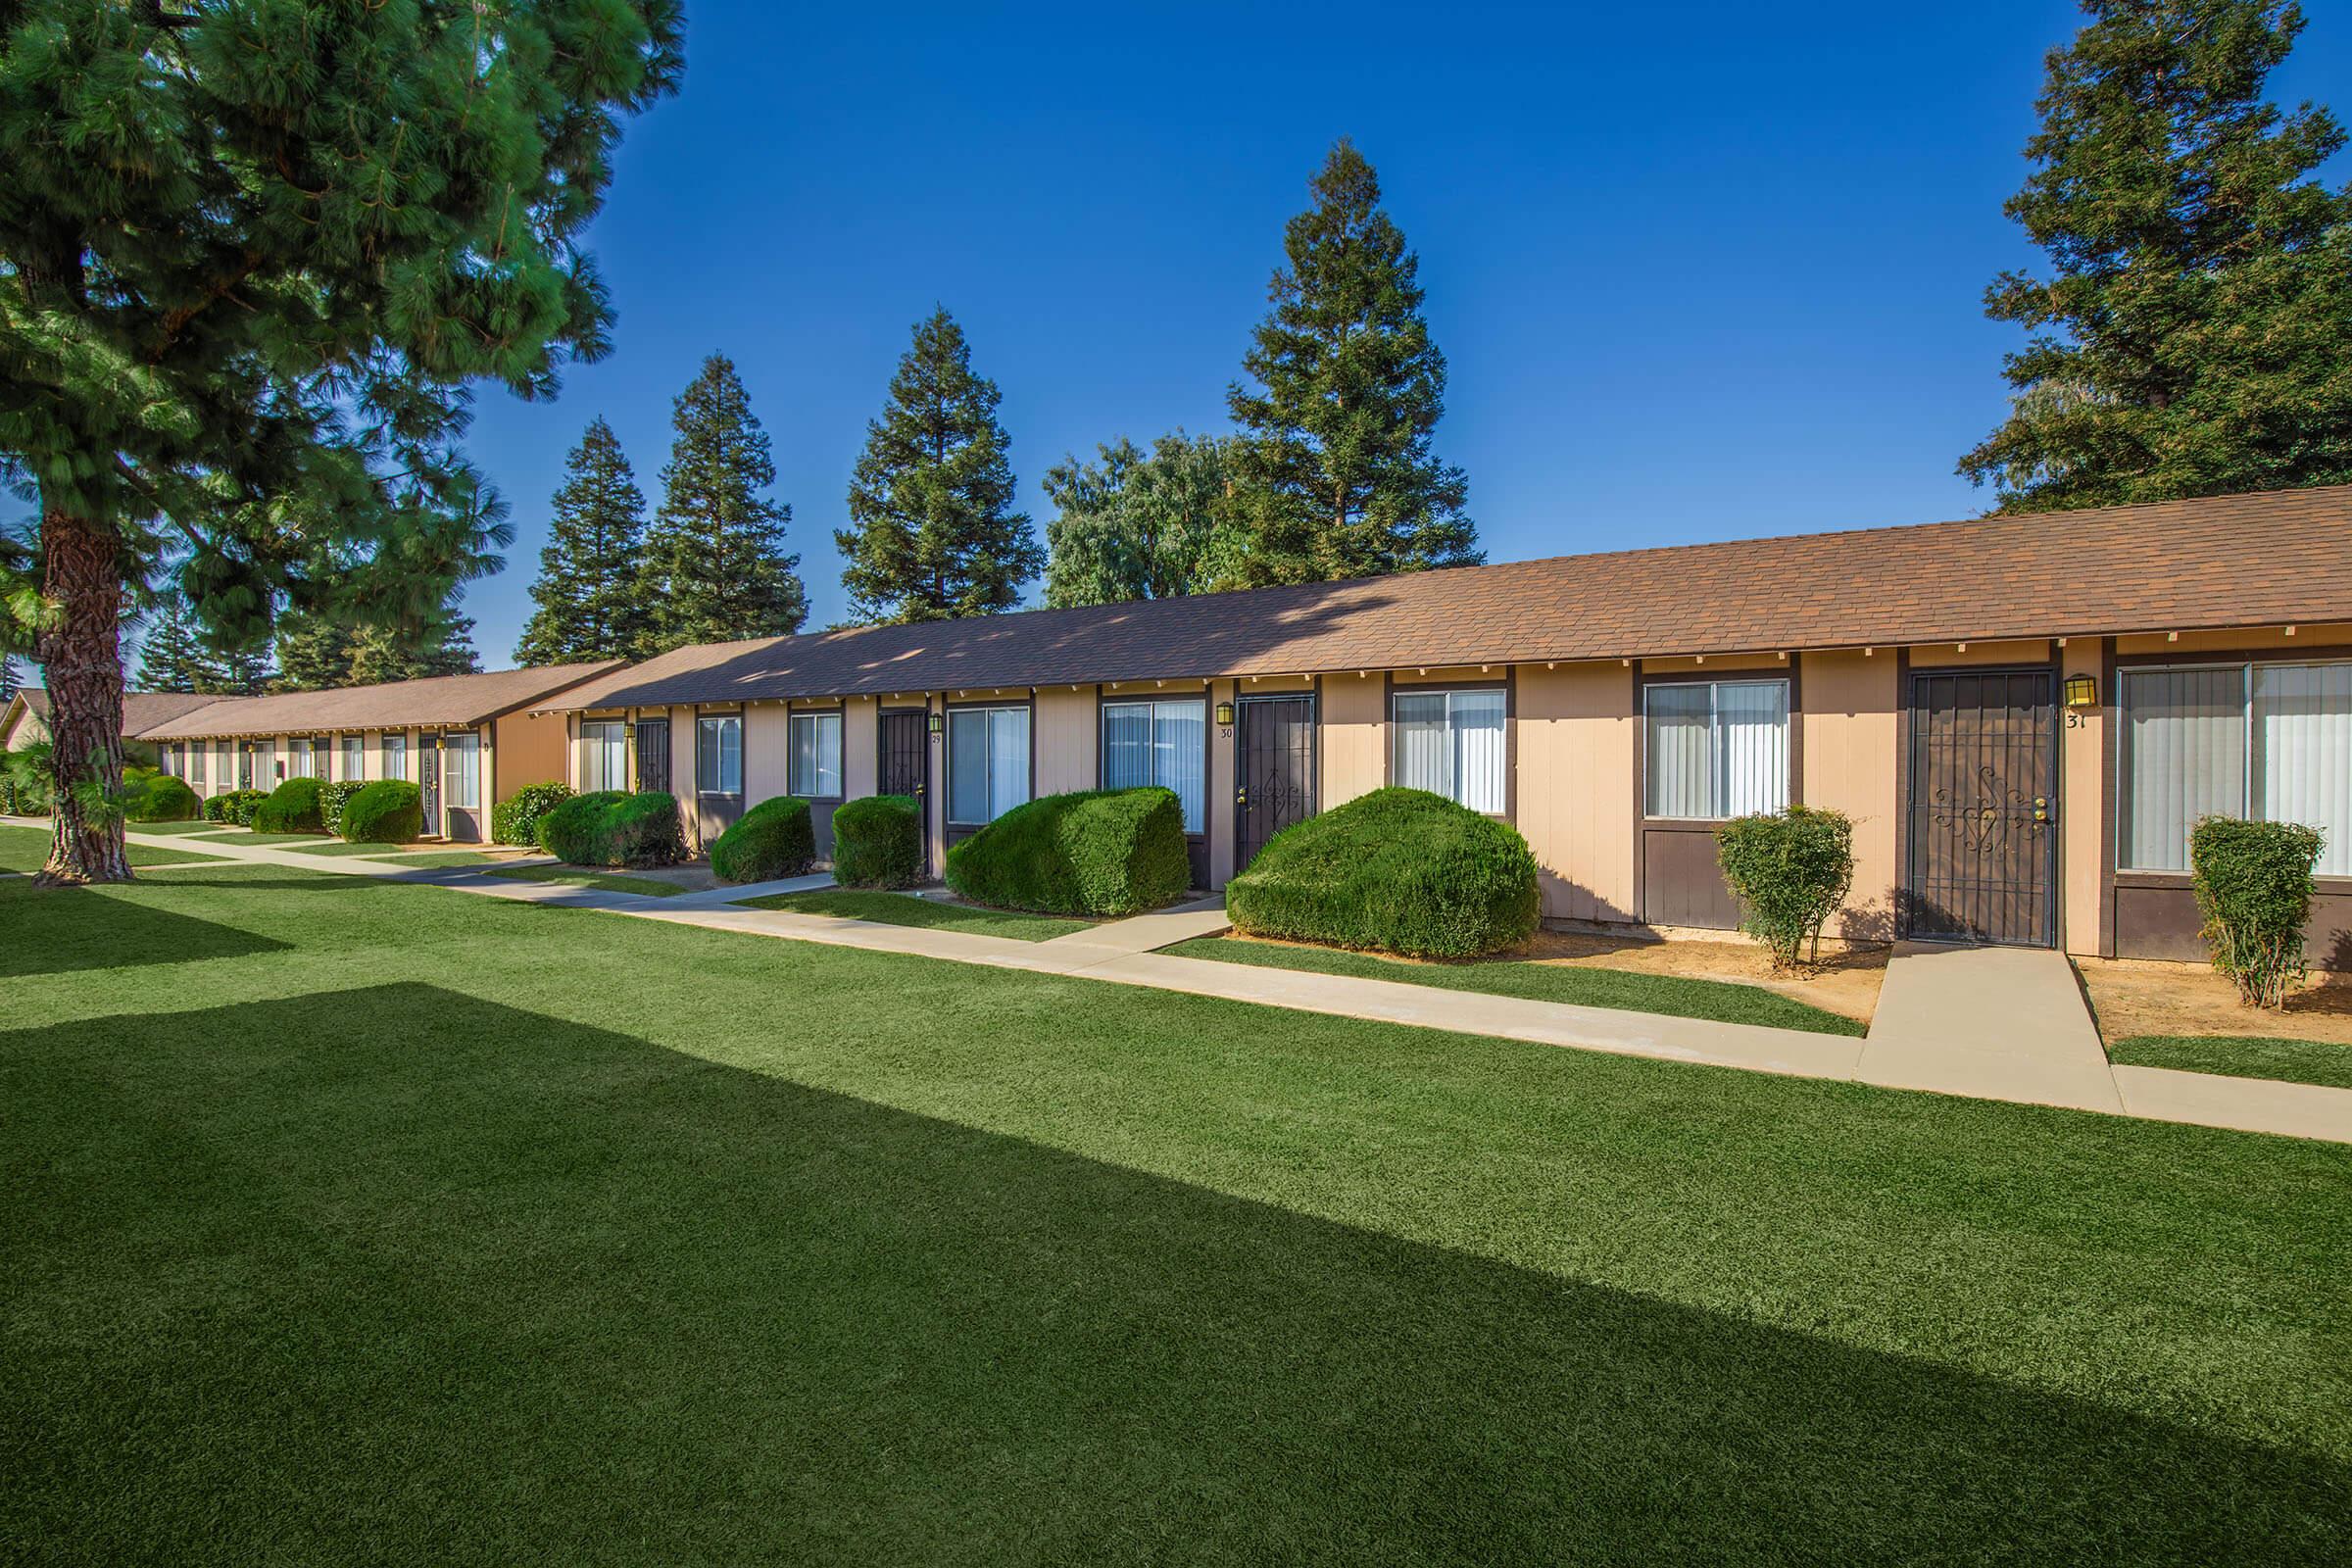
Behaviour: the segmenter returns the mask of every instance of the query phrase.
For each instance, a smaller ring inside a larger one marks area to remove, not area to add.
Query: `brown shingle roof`
[[[684,648],[571,689],[557,706],[567,709],[1111,681],[1782,650],[2352,620],[2352,486],[1569,557],[1371,579]]]
[[[196,694],[126,692],[123,699],[123,735],[140,739],[147,730],[222,700],[215,696]],[[50,698],[44,687],[26,686],[19,690],[27,710],[46,724],[50,711]]]
[[[418,725],[469,726],[543,701],[583,680],[622,668],[620,660],[440,677],[321,691],[212,700],[210,705],[146,732],[142,739],[174,740],[240,735],[268,735]]]

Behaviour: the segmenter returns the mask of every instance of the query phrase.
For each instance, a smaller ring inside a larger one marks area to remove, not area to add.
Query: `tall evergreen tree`
[[[1080,464],[1073,456],[1047,471],[1044,488],[1058,513],[1048,524],[1049,561],[1046,575],[1046,604],[1055,608],[1168,597],[1207,590],[1232,517],[1230,441],[1215,437],[1189,437],[1181,431],[1158,438],[1148,455],[1125,438],[1099,448],[1099,464]]]
[[[2015,394],[2009,418],[1959,463],[1960,473],[1995,487],[2002,511],[2027,512],[2352,481],[2352,183],[2330,189],[2313,174],[2346,140],[2327,110],[2306,103],[2285,115],[2263,98],[2268,74],[2286,59],[2305,22],[2297,6],[2253,0],[2084,0],[2090,24],[2048,57],[2039,129],[2026,148],[2036,169],[2005,210],[2050,257],[2050,276],[2004,272],[1985,293],[1986,315],[2025,326],[2033,337],[2003,365]]]
[[[271,684],[276,691],[310,691],[333,689],[355,684],[351,668],[359,634],[352,626],[320,612],[285,612],[277,616],[274,646],[277,670]]]
[[[1013,510],[1015,486],[1007,456],[1008,437],[995,416],[1002,397],[995,383],[972,372],[968,344],[959,326],[943,307],[914,327],[912,343],[894,373],[882,416],[869,422],[868,437],[848,494],[849,528],[835,531],[854,616],[864,621],[912,622],[993,613],[1015,607],[1024,583],[1038,574],[1045,562],[1027,514]]]
[[[349,663],[349,684],[359,685],[479,672],[479,661],[472,641],[473,619],[449,610],[433,617],[416,638],[398,637],[377,628],[363,629],[354,640]]]
[[[207,650],[211,657],[209,670],[198,691],[208,695],[230,696],[259,695],[270,690],[274,675],[267,646],[238,650],[229,650],[208,643]]]
[[[540,575],[530,590],[536,607],[514,651],[518,663],[528,666],[633,656],[643,638],[647,613],[641,578],[645,526],[645,500],[615,434],[602,416],[593,420],[567,460],[565,481],[556,494]]]
[[[137,683],[141,690],[157,692],[197,693],[206,691],[218,674],[192,619],[177,604],[165,604],[148,624],[140,640],[140,664]]]
[[[799,558],[781,550],[792,510],[760,495],[776,479],[768,439],[755,416],[733,362],[715,353],[673,405],[674,438],[670,461],[663,470],[664,500],[646,536],[639,591],[647,612],[638,651],[649,656],[688,644],[792,634],[800,629],[807,615],[806,592],[796,570]]]
[[[622,118],[673,88],[681,62],[678,0],[407,0],[399,5],[14,0],[0,7],[0,144],[8,148],[0,250],[0,475],[38,493],[38,551],[29,567],[0,566],[0,639],[42,662],[53,703],[56,835],[42,883],[129,879],[119,811],[122,676],[119,656],[126,584],[145,581],[172,550],[191,546],[177,583],[196,618],[233,647],[264,642],[277,609],[351,612],[395,629],[427,617],[502,535],[460,450],[471,380],[494,379],[526,396],[552,395],[564,361],[603,353],[612,313],[582,236],[601,202]]]
[[[1417,258],[1380,202],[1377,172],[1345,137],[1308,184],[1315,202],[1285,227],[1287,266],[1274,272],[1268,293],[1272,307],[1243,363],[1254,386],[1236,381],[1229,390],[1229,410],[1244,438],[1234,456],[1241,549],[1221,565],[1225,586],[1333,579],[1478,563],[1475,525],[1465,514],[1466,476],[1434,456],[1431,437],[1444,409],[1446,368],[1423,318]]]

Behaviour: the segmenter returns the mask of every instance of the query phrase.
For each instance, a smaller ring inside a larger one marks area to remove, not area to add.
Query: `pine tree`
[[[138,687],[151,692],[193,693],[205,692],[217,673],[193,621],[182,608],[167,603],[152,619],[141,638]]]
[[[911,346],[895,370],[882,416],[869,422],[867,442],[847,496],[851,527],[835,532],[854,616],[869,622],[913,622],[994,613],[1015,607],[1023,584],[1041,571],[1045,561],[1026,514],[1013,510],[1016,489],[1007,457],[1008,438],[995,416],[1002,395],[994,382],[974,374],[963,331],[943,307],[914,327]]]
[[[670,461],[663,470],[664,500],[646,536],[639,593],[647,613],[638,651],[648,656],[688,644],[785,635],[798,631],[807,616],[806,595],[796,569],[799,558],[781,550],[792,510],[760,495],[776,478],[769,446],[731,359],[714,353],[673,406],[674,438]]]
[[[404,639],[378,629],[364,629],[355,637],[350,656],[347,684],[359,685],[479,672],[479,662],[472,641],[473,619],[449,611],[433,618],[416,637]]]
[[[643,639],[647,615],[641,581],[646,504],[619,442],[603,417],[593,420],[567,460],[565,481],[556,494],[541,572],[530,591],[536,607],[515,649],[517,662],[529,666],[632,656]]]
[[[277,616],[275,643],[276,673],[271,688],[278,691],[308,691],[333,689],[355,684],[352,673],[352,662],[359,635],[354,628],[320,613],[288,612]]]
[[[1272,274],[1269,311],[1244,363],[1255,389],[1236,381],[1229,390],[1229,410],[1243,436],[1234,458],[1241,549],[1221,564],[1222,586],[1322,580],[1478,563],[1475,526],[1463,513],[1467,485],[1462,469],[1441,464],[1431,450],[1432,433],[1444,410],[1446,363],[1427,332],[1415,258],[1395,221],[1381,208],[1377,173],[1348,140],[1341,139],[1309,185],[1315,204],[1285,228],[1286,267]]]
[[[176,582],[198,623],[231,647],[266,642],[277,610],[357,614],[395,630],[427,618],[504,537],[460,446],[474,379],[551,396],[565,361],[604,353],[612,312],[582,238],[606,188],[621,121],[675,86],[682,41],[677,0],[411,0],[390,7],[281,0],[266,5],[15,0],[0,8],[0,142],[9,152],[0,215],[0,476],[38,495],[38,548],[30,564],[0,564],[0,605],[46,672],[53,703],[56,835],[42,883],[129,879],[119,811],[122,677],[119,655],[126,590],[191,543]]]
[[[208,673],[197,691],[206,695],[232,696],[259,695],[270,689],[274,675],[267,647],[227,651],[208,641],[206,648],[210,657]]]
[[[2036,168],[2005,210],[2051,258],[2050,277],[2004,272],[1985,293],[1986,315],[2027,327],[2032,339],[2003,363],[2014,395],[2009,418],[1958,464],[1961,474],[1995,487],[2003,512],[2031,512],[2352,481],[2352,183],[2331,190],[2313,174],[2346,140],[2328,111],[2306,104],[2285,115],[2263,98],[2266,79],[2287,57],[2305,23],[2296,6],[2249,0],[2084,0],[2090,24],[2047,58],[2038,130],[2026,149]]]
[[[1099,448],[1100,464],[1083,466],[1073,456],[1048,471],[1044,486],[1058,514],[1049,522],[1045,603],[1054,608],[1133,601],[1206,591],[1231,521],[1230,441],[1214,437],[1190,438],[1181,431],[1158,438],[1149,456],[1125,438]]]

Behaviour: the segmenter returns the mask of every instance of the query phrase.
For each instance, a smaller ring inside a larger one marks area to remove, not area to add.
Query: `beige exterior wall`
[[[790,745],[789,705],[761,703],[747,705],[744,711],[744,808],[788,793]],[[807,705],[812,710],[821,705]]]
[[[696,801],[697,716],[694,707],[684,706],[670,709],[671,778],[672,792],[678,803],[683,833],[690,848],[700,843],[701,829]]]
[[[47,741],[50,737],[45,722],[28,708],[12,702],[13,711],[10,716],[4,742],[0,749],[20,750]]]
[[[1960,644],[1910,645],[1907,651],[1908,663],[1915,669],[1990,665],[2047,663],[2054,649],[2047,640],[2013,640]]]
[[[1210,889],[1222,889],[1233,874],[1236,823],[1235,778],[1237,738],[1235,726],[1215,724],[1215,706],[1235,702],[1236,681],[1222,680],[1209,683],[1210,721],[1205,761],[1208,864]]]
[[[1096,788],[1099,777],[1099,706],[1096,686],[1064,687],[1040,688],[1036,694],[1032,717],[1035,765],[1031,798]]]
[[[2287,656],[2303,650],[2341,650],[2352,645],[2352,623],[2298,625],[2290,637],[2281,626],[2248,631],[2181,632],[2177,637],[2164,633],[2131,635],[2115,639],[2119,657],[2169,655],[2191,657],[2202,653],[2258,651]]]
[[[505,801],[527,785],[570,780],[572,770],[566,741],[568,726],[566,715],[518,711],[500,716],[491,727],[497,762],[489,777],[496,801]]]
[[[1870,655],[1852,651],[1801,655],[1797,694],[1802,707],[1800,798],[1806,805],[1846,813],[1854,822],[1855,874],[1848,904],[1830,926],[1830,934],[1850,941],[1885,941],[1893,936],[1902,851],[1902,808],[1897,796],[1899,685],[1894,652],[1882,649]]]
[[[2112,855],[2112,834],[2106,807],[2107,752],[2112,694],[2104,691],[2105,640],[2075,638],[2061,652],[2061,679],[2084,673],[2101,683],[2099,706],[2083,709],[2061,709],[2059,739],[2059,858],[2061,942],[2068,952],[2096,956],[2104,950],[2103,931],[2108,916],[2104,894],[2104,873]]]
[[[1516,821],[1540,862],[1546,917],[1589,922],[1631,922],[1636,916],[1634,672],[1620,662],[1517,666],[1515,677]]]
[[[879,700],[871,697],[850,698],[844,706],[842,769],[844,801],[870,797],[878,792],[879,757]]]
[[[946,808],[947,788],[944,733],[926,734],[929,749],[926,822],[926,845],[927,862],[931,875],[943,874],[946,849]],[[947,698],[937,693],[926,695],[924,702],[929,713],[945,715]]]
[[[1386,682],[1381,671],[1373,671],[1366,675],[1339,674],[1323,678],[1319,706],[1318,808],[1326,810],[1382,787],[1386,780]],[[1266,689],[1243,683],[1244,697]]]

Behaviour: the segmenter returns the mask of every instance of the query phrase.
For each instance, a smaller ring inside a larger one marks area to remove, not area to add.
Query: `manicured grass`
[[[2334,1146],[1536,1047],[1084,981],[582,912],[280,866],[221,865],[116,889],[47,894],[0,880],[0,1535],[28,1562],[2245,1562],[2333,1561],[2352,1527],[2352,1151]]]
[[[396,844],[372,843],[352,843],[339,840],[322,840],[289,847],[293,852],[332,857],[390,857],[402,854],[404,847]]]
[[[220,833],[227,825],[216,821],[194,820],[140,822],[126,824],[127,831],[138,834],[165,835]]]
[[[1605,969],[1495,959],[1448,963],[1410,963],[1348,951],[1211,937],[1190,940],[1161,951],[1174,956],[1359,977],[1548,1002],[1616,1008],[1858,1037],[1868,1033],[1866,1023],[1754,986]]]
[[[476,851],[444,850],[406,854],[396,854],[385,857],[388,862],[412,868],[437,869],[498,864],[497,858]]]
[[[2113,1042],[2107,1049],[2113,1062],[2352,1089],[2352,1045],[2273,1037],[2139,1036]]]
[[[53,840],[50,830],[0,824],[0,871],[37,872],[46,862]],[[220,861],[220,858],[165,847],[131,844],[126,846],[128,860],[133,868]]]
[[[675,884],[656,878],[559,866],[522,866],[491,870],[486,875],[503,879],[561,885],[662,898],[677,896],[689,890]]]
[[[339,842],[318,833],[260,832],[247,829],[232,828],[225,833],[218,835],[220,841],[250,847],[278,846],[318,846]]]
[[[737,901],[746,906],[1002,937],[1025,941],[1043,941],[1090,928],[1090,923],[1081,919],[980,907],[886,891],[862,890],[829,890]]]

